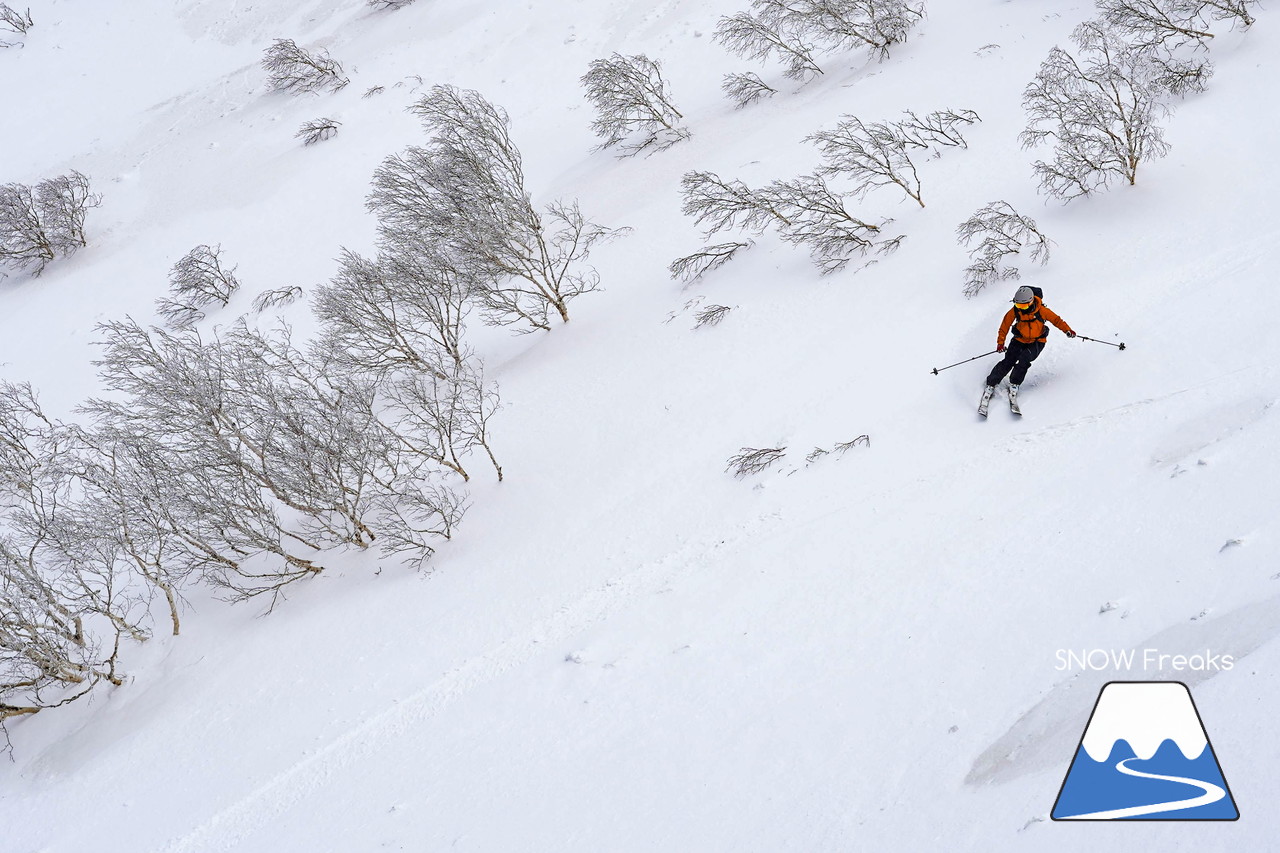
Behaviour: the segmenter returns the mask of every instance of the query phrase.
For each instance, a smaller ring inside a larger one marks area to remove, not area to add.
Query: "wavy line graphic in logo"
[[[1052,811],[1052,820],[1236,820],[1240,816],[1187,686],[1180,682],[1109,682],[1102,689]]]

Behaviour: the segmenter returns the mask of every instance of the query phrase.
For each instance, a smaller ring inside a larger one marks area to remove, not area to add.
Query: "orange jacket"
[[[1003,319],[998,333],[997,344],[1003,345],[1012,326],[1016,341],[1023,343],[1042,342],[1046,340],[1048,329],[1045,321],[1050,322],[1065,333],[1072,333],[1070,326],[1058,315],[1046,306],[1039,297],[1035,297],[1031,306],[1026,312],[1012,306]]]

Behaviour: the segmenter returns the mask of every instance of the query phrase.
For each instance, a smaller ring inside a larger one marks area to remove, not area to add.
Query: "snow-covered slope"
[[[73,166],[90,175],[106,200],[89,218],[90,246],[42,275],[0,281],[0,376],[32,381],[60,416],[94,390],[94,322],[151,315],[171,263],[195,243],[222,243],[246,287],[212,322],[230,323],[259,290],[327,280],[340,246],[369,250],[374,226],[362,203],[377,162],[423,136],[404,107],[435,82],[474,88],[509,111],[536,198],[575,197],[595,220],[635,230],[592,256],[606,290],[576,302],[573,323],[536,338],[477,329],[477,341],[505,399],[494,433],[508,481],[475,486],[471,515],[423,575],[371,556],[344,558],[267,617],[193,596],[183,635],[128,650],[131,683],[95,700],[11,723],[14,761],[0,763],[0,821],[6,850],[1000,850],[1266,850],[1277,829],[1267,742],[1277,688],[1280,345],[1273,334],[1280,173],[1271,168],[1280,44],[1272,15],[1214,45],[1218,75],[1169,122],[1170,157],[1146,166],[1137,185],[1063,207],[1042,204],[1018,141],[1021,91],[1046,53],[1092,12],[1087,2],[934,1],[915,39],[880,65],[854,55],[830,61],[822,79],[740,112],[719,96],[720,75],[749,67],[710,41],[716,18],[746,5],[736,0],[420,1],[396,13],[372,12],[358,0],[142,3],[41,1],[25,46],[1,51],[0,181],[33,181]],[[864,203],[909,235],[900,252],[859,273],[818,278],[805,256],[771,239],[685,291],[664,270],[700,238],[679,212],[679,176],[703,168],[755,184],[813,169],[818,155],[802,138],[847,112],[870,120],[947,106],[979,111],[968,149],[922,164],[926,209],[884,193]],[[1101,684],[1114,678],[1177,677],[1190,685],[1243,817],[1231,825],[1054,825],[1045,821]],[[1002,288],[964,299],[954,227],[981,205],[1001,197],[1034,216],[1057,244],[1051,264],[1026,276],[1082,335],[1127,342],[1126,351],[1054,336],[1024,389],[1020,422],[995,405],[986,424],[972,414],[988,360],[932,376],[929,370],[989,349],[1009,295]],[[577,79],[591,60],[617,50],[659,58],[694,137],[656,156],[624,161],[596,152]],[[257,59],[276,36],[329,49],[353,80],[340,94],[301,99],[266,93]],[[1234,655],[1229,671],[1059,671],[1058,649],[1152,649]],[[788,461],[761,476],[736,481],[722,470],[740,446],[785,446]],[[304,150],[292,136],[300,123],[325,114],[344,122],[336,139]],[[721,326],[692,331],[696,304],[735,306]],[[872,444],[805,465],[807,452],[865,434]],[[302,302],[283,316],[307,330]]]

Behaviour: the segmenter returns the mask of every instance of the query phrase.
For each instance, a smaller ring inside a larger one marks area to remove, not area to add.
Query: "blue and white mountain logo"
[[[1189,691],[1181,682],[1110,682],[1103,687],[1051,813],[1053,820],[1236,820],[1240,816]]]

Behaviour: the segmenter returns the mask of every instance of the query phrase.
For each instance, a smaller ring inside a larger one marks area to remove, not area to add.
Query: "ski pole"
[[[999,352],[999,350],[994,350],[987,353],[982,354],[948,366],[940,368],[935,368],[931,371],[935,376],[940,372],[987,356]]]
[[[1077,334],[1076,338],[1080,340],[1089,341],[1116,347],[1122,351],[1126,349],[1126,345],[1122,342],[1118,344],[1095,339]]]

